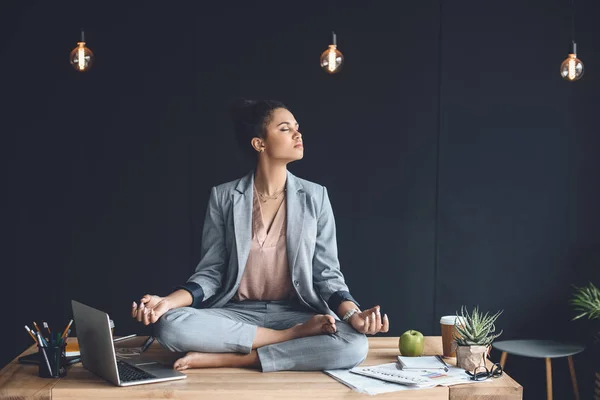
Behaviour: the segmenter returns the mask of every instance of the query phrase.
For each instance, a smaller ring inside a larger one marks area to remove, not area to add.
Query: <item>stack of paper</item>
[[[400,362],[384,364],[374,366],[356,367],[349,370],[328,370],[324,372],[340,382],[359,392],[373,395],[383,393],[406,390],[415,390],[429,388],[437,386],[449,386],[457,384],[473,383],[463,369],[447,365],[442,360],[438,360],[436,368],[428,369],[406,368],[406,363],[400,370]],[[421,363],[431,363],[432,359],[426,360],[409,360],[410,365]],[[441,361],[445,367],[439,367]],[[422,357],[413,357],[417,359]]]
[[[387,382],[380,380],[352,373],[347,369],[339,369],[335,370],[327,370],[323,372],[345,385],[358,392],[366,394],[373,395],[392,392],[422,389],[418,386],[410,386]]]
[[[462,368],[447,366],[446,370],[442,369],[414,369],[410,370],[400,369],[397,363],[390,363],[368,367],[356,367],[351,369],[350,372],[356,373],[391,382],[414,386],[421,388],[439,386],[449,386],[455,384],[470,382],[469,377]]]
[[[401,370],[448,370],[448,365],[444,362],[442,358],[438,356],[426,356],[414,357],[398,356],[398,365]]]

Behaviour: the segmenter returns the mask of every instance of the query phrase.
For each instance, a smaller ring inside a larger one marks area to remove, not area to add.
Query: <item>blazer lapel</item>
[[[298,179],[288,171],[286,185],[287,216],[286,239],[288,262],[291,274],[293,274],[302,236],[304,224],[304,216],[306,204],[306,196],[303,187]]]
[[[252,213],[253,191],[254,171],[252,171],[241,179],[238,183],[233,194],[233,219],[237,253],[238,267],[238,272],[236,282],[240,282],[247,261],[251,245],[252,235]]]

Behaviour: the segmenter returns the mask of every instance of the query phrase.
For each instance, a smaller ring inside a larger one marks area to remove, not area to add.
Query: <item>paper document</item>
[[[323,372],[345,385],[358,392],[365,394],[374,395],[378,394],[409,390],[416,390],[420,388],[416,386],[408,386],[391,383],[355,374],[346,369],[339,369],[335,370],[326,370]]]
[[[372,395],[382,393],[406,390],[416,390],[440,386],[449,386],[459,384],[474,383],[465,372],[462,368],[449,366],[447,371],[438,369],[432,370],[400,370],[397,363],[389,363],[374,366],[356,367],[349,370],[326,370],[325,373],[354,390],[363,393]],[[486,382],[491,380],[486,380],[478,382]],[[410,382],[405,382],[406,378]]]

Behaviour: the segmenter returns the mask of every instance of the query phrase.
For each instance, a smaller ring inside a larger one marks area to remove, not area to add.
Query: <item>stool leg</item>
[[[580,400],[580,398],[577,381],[576,379],[576,375],[574,367],[574,364],[572,356],[569,356],[568,359],[569,368],[573,387],[575,399]]]
[[[507,356],[507,352],[502,352],[500,360],[500,364],[503,370],[506,360]]]
[[[551,361],[550,357],[545,359],[546,365],[546,378],[547,394],[547,398],[548,400],[552,400],[553,396],[552,391],[552,372]]]

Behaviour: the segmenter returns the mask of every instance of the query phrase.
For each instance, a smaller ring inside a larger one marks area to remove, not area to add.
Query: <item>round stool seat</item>
[[[576,343],[561,342],[550,340],[538,340],[533,339],[529,340],[509,340],[493,342],[492,346],[498,350],[510,354],[535,358],[555,358],[572,356],[581,352],[586,348],[584,346]]]

